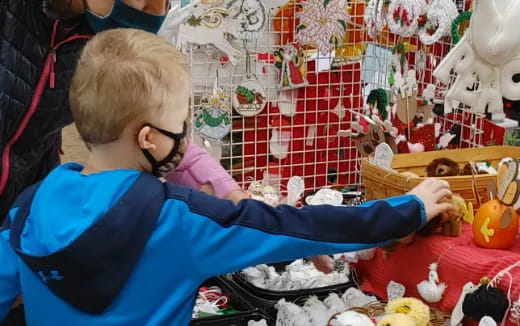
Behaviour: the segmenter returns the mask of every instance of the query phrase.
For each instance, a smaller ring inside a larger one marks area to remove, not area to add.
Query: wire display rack
[[[450,85],[443,85],[435,80],[432,72],[453,45],[449,36],[429,46],[422,44],[416,35],[407,39],[390,33],[387,27],[373,39],[368,36],[364,21],[365,0],[349,0],[351,18],[347,25],[346,35],[331,54],[325,55],[309,46],[304,48],[306,55],[308,86],[296,89],[280,91],[278,87],[279,74],[273,54],[281,46],[293,41],[299,24],[296,13],[302,10],[301,0],[292,0],[279,9],[266,6],[267,22],[256,38],[245,41],[229,38],[230,44],[241,51],[237,65],[231,64],[222,52],[211,46],[190,46],[188,50],[192,77],[192,112],[197,112],[203,97],[212,92],[216,85],[230,98],[240,82],[247,79],[256,79],[263,86],[268,104],[259,114],[249,117],[244,117],[233,110],[231,118],[231,132],[220,141],[204,139],[195,134],[195,139],[218,157],[223,165],[245,189],[252,180],[264,180],[283,189],[291,176],[299,176],[304,179],[306,192],[334,184],[361,185],[361,158],[350,138],[337,136],[338,130],[348,130],[357,113],[364,113],[364,103],[371,90],[379,88],[389,89],[389,79],[393,52],[404,49],[402,56],[405,66],[416,71],[419,93],[429,84],[436,85],[435,103],[442,104],[444,95]],[[483,145],[483,126],[485,117],[461,107],[450,114],[437,117],[443,133],[458,128],[461,136],[456,139],[455,147],[475,147]],[[455,0],[460,12],[468,9],[468,1]]]

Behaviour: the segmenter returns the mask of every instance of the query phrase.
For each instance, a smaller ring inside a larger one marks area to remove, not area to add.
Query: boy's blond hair
[[[79,60],[71,83],[70,98],[72,114],[81,137],[89,145],[105,144],[117,140],[126,126],[131,122],[136,121],[150,122],[152,115],[167,106],[167,99],[177,95],[188,80],[188,67],[184,56],[167,41],[151,33],[132,29],[115,29],[97,34],[87,43]]]

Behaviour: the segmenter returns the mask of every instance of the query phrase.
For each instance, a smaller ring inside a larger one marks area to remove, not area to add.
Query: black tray
[[[336,293],[341,296],[348,288],[355,287],[359,284],[355,271],[352,268],[349,276],[350,282],[323,287],[288,291],[273,291],[257,287],[248,281],[240,272],[236,272],[228,276],[228,279],[233,282],[232,286],[236,288],[240,294],[253,304],[254,306],[258,307],[267,315],[272,319],[276,319],[277,310],[273,307],[280,299],[285,298],[286,301],[293,302],[297,304],[303,304],[309,296],[316,296],[321,300],[325,299],[330,293]],[[282,266],[284,267],[289,263],[278,263],[275,268],[278,270],[283,270]]]
[[[215,277],[203,283],[204,286],[217,286],[221,288],[224,293],[230,297],[231,301],[231,306],[240,312],[232,315],[215,316],[193,319],[189,325],[193,326],[247,326],[249,320],[253,320],[257,321],[264,319],[269,322],[268,318],[259,309],[255,307],[243,297],[237,290],[235,286],[231,285],[229,281],[224,277]]]

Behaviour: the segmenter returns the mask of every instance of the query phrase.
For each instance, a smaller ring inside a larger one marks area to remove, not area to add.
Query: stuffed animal
[[[433,234],[439,227],[442,227],[442,234],[446,236],[456,236],[460,235],[462,226],[462,219],[464,215],[464,208],[466,204],[465,200],[461,197],[457,195],[454,195],[450,198],[446,198],[441,201],[444,202],[448,202],[452,204],[455,208],[455,209],[445,212],[428,222],[424,227],[417,231],[417,235],[426,236]]]
[[[457,162],[447,158],[440,158],[432,161],[426,168],[427,176],[430,177],[441,177],[456,176],[460,175],[460,168]]]

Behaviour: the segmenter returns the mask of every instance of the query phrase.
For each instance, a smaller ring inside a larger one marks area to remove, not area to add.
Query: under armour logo
[[[59,281],[65,278],[59,274],[61,273],[57,270],[51,270],[47,276],[43,271],[39,271],[38,274],[39,276],[45,284],[46,282],[50,280],[55,280]]]

